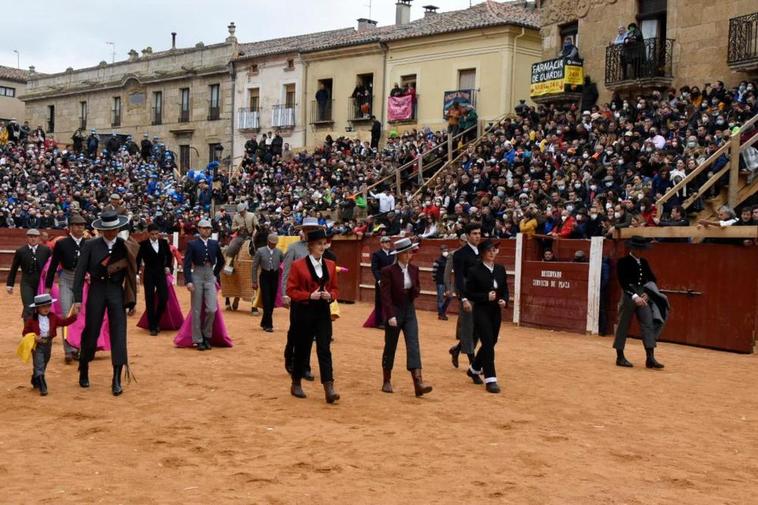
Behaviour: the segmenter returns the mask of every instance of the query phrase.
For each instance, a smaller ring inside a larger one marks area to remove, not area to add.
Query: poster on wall
[[[532,68],[530,92],[530,97],[537,97],[552,94],[563,93],[567,87],[578,87],[582,86],[584,81],[583,66],[583,61],[560,58],[557,58],[532,64]]]
[[[444,92],[443,109],[443,118],[447,118],[447,111],[456,101],[465,108],[471,107],[475,107],[475,89],[466,89],[462,90],[448,91]]]

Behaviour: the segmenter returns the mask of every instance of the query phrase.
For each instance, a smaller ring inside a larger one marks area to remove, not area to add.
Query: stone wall
[[[232,155],[233,84],[229,62],[236,47],[236,39],[227,43],[166,51],[154,54],[144,50],[142,57],[132,56],[132,61],[120,62],[110,65],[103,63],[96,67],[45,76],[30,81],[22,98],[25,102],[30,123],[47,126],[49,106],[55,106],[55,138],[59,143],[67,144],[80,124],[81,101],[87,103],[87,130],[94,128],[100,133],[132,135],[139,144],[146,132],[151,140],[156,136],[179,157],[180,145],[190,145],[190,168],[204,167],[209,162],[209,144],[222,143],[224,157]],[[210,98],[210,86],[218,83],[220,91],[220,114],[217,120],[209,120]],[[180,122],[181,101],[180,88],[190,88],[190,108],[189,121]],[[162,93],[162,111],[160,124],[154,124],[154,95],[157,91]],[[112,125],[114,97],[119,97],[121,101],[120,125]]]
[[[750,0],[668,0],[666,38],[674,40],[673,59],[673,87],[696,84],[702,87],[704,83],[722,80],[728,85],[736,83],[747,77],[744,73],[732,72],[727,65],[727,54],[729,19],[758,10],[756,3]],[[560,26],[578,20],[579,29],[578,46],[585,63],[585,73],[598,83],[601,101],[610,99],[610,94],[604,86],[606,48],[616,36],[617,27],[637,21],[637,2],[630,0],[545,0],[542,14],[543,60],[557,56],[561,49]]]
[[[22,125],[24,120],[25,122],[26,116],[24,103],[17,97],[24,92],[25,85],[26,84],[8,80],[0,79],[0,87],[15,88],[15,97],[0,96],[0,120],[9,120],[14,118]],[[31,126],[36,127],[36,124]]]

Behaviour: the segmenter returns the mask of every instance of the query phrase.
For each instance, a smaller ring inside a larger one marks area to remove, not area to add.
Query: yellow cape
[[[28,333],[22,337],[17,348],[16,353],[19,357],[24,363],[28,363],[31,357],[32,350],[36,347],[36,340],[35,342],[36,335],[33,333]]]

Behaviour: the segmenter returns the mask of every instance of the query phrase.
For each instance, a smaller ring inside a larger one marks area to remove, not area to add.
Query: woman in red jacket
[[[333,403],[340,398],[333,386],[332,357],[330,347],[332,336],[332,323],[329,306],[330,302],[337,299],[336,264],[322,256],[326,248],[327,238],[324,230],[318,229],[307,234],[309,255],[292,263],[287,283],[287,293],[291,300],[292,320],[292,330],[295,337],[295,360],[292,378],[291,394],[299,398],[306,398],[301,383],[309,363],[312,344],[315,336],[321,378],[327,403]]]

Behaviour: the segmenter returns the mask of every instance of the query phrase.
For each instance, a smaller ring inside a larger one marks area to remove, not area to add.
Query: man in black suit
[[[63,316],[67,316],[74,301],[73,287],[75,270],[81,254],[81,250],[85,242],[84,233],[86,222],[80,215],[76,214],[69,219],[69,236],[57,241],[53,247],[52,256],[45,281],[46,292],[50,293],[59,265],[60,269],[58,276],[59,299]],[[63,342],[66,364],[78,359],[79,350],[69,344],[64,337]]]
[[[618,260],[617,267],[617,273],[622,292],[622,296],[619,312],[619,322],[613,346],[617,353],[616,365],[622,367],[633,367],[632,363],[627,360],[624,354],[625,343],[632,318],[636,314],[639,324],[644,347],[646,351],[646,367],[652,369],[661,369],[665,367],[655,359],[654,352],[658,336],[663,326],[655,321],[661,318],[654,316],[654,311],[664,310],[663,318],[665,321],[665,311],[668,307],[665,299],[661,300],[661,293],[655,294],[649,290],[650,283],[656,283],[656,279],[646,259],[640,253],[650,247],[650,241],[641,237],[635,236],[625,242],[629,250],[629,254]]]
[[[283,253],[277,248],[278,236],[276,233],[270,233],[267,238],[267,245],[256,250],[253,258],[252,271],[252,285],[253,289],[257,290],[260,282],[261,296],[263,304],[263,316],[260,325],[263,330],[267,332],[273,332],[273,321],[272,316],[275,305],[276,293],[279,285],[280,267],[283,261]],[[258,274],[260,268],[260,278]]]
[[[140,243],[136,261],[136,266],[138,273],[144,261],[144,269],[142,278],[145,294],[147,318],[151,336],[157,335],[159,331],[159,323],[167,304],[168,294],[166,275],[170,273],[173,265],[173,257],[170,251],[168,241],[160,238],[160,230],[156,224],[152,223],[148,226],[149,238]]]
[[[499,243],[488,239],[480,243],[478,248],[481,255],[481,262],[469,268],[465,282],[464,295],[473,305],[474,332],[482,343],[467,373],[476,384],[481,384],[480,374],[484,373],[486,390],[491,393],[500,393],[495,370],[495,346],[498,340],[502,314],[501,309],[506,307],[509,296],[505,268],[495,263],[498,252]]]
[[[391,241],[389,237],[383,236],[380,240],[380,249],[371,254],[371,270],[375,280],[375,309],[374,309],[376,325],[377,328],[384,329],[381,295],[381,289],[380,285],[381,279],[381,270],[385,267],[394,264],[395,260],[395,256],[390,253],[391,247]]]
[[[464,352],[467,356],[471,365],[474,360],[474,354],[476,346],[476,341],[472,311],[473,307],[470,301],[464,296],[465,280],[468,274],[468,270],[479,262],[479,253],[478,246],[481,240],[481,225],[477,223],[470,223],[465,229],[467,243],[458,249],[453,255],[453,271],[455,279],[455,289],[460,302],[456,338],[460,341],[448,351],[452,358],[452,363],[454,367],[458,368],[459,353]]]
[[[101,213],[100,218],[94,221],[92,226],[100,232],[100,237],[87,241],[84,245],[76,268],[74,280],[74,312],[78,313],[81,307],[85,275],[89,273],[90,283],[86,309],[85,327],[82,333],[79,367],[79,383],[82,388],[89,388],[88,364],[93,360],[105,313],[107,310],[111,349],[111,359],[113,367],[112,392],[114,396],[122,395],[121,376],[122,371],[126,366],[126,377],[130,376],[128,362],[126,332],[126,309],[132,310],[136,303],[136,266],[134,258],[130,255],[125,241],[117,236],[120,229],[128,223],[128,217],[118,215],[115,211],[109,210]]]
[[[41,272],[51,253],[49,248],[40,244],[40,232],[36,229],[29,229],[26,234],[27,244],[19,248],[15,251],[12,264],[7,278],[6,287],[8,294],[13,294],[15,281],[17,273],[20,267],[22,274],[20,285],[21,297],[23,305],[22,318],[26,319],[31,315],[33,310],[29,307],[34,301],[34,297],[37,293]]]

